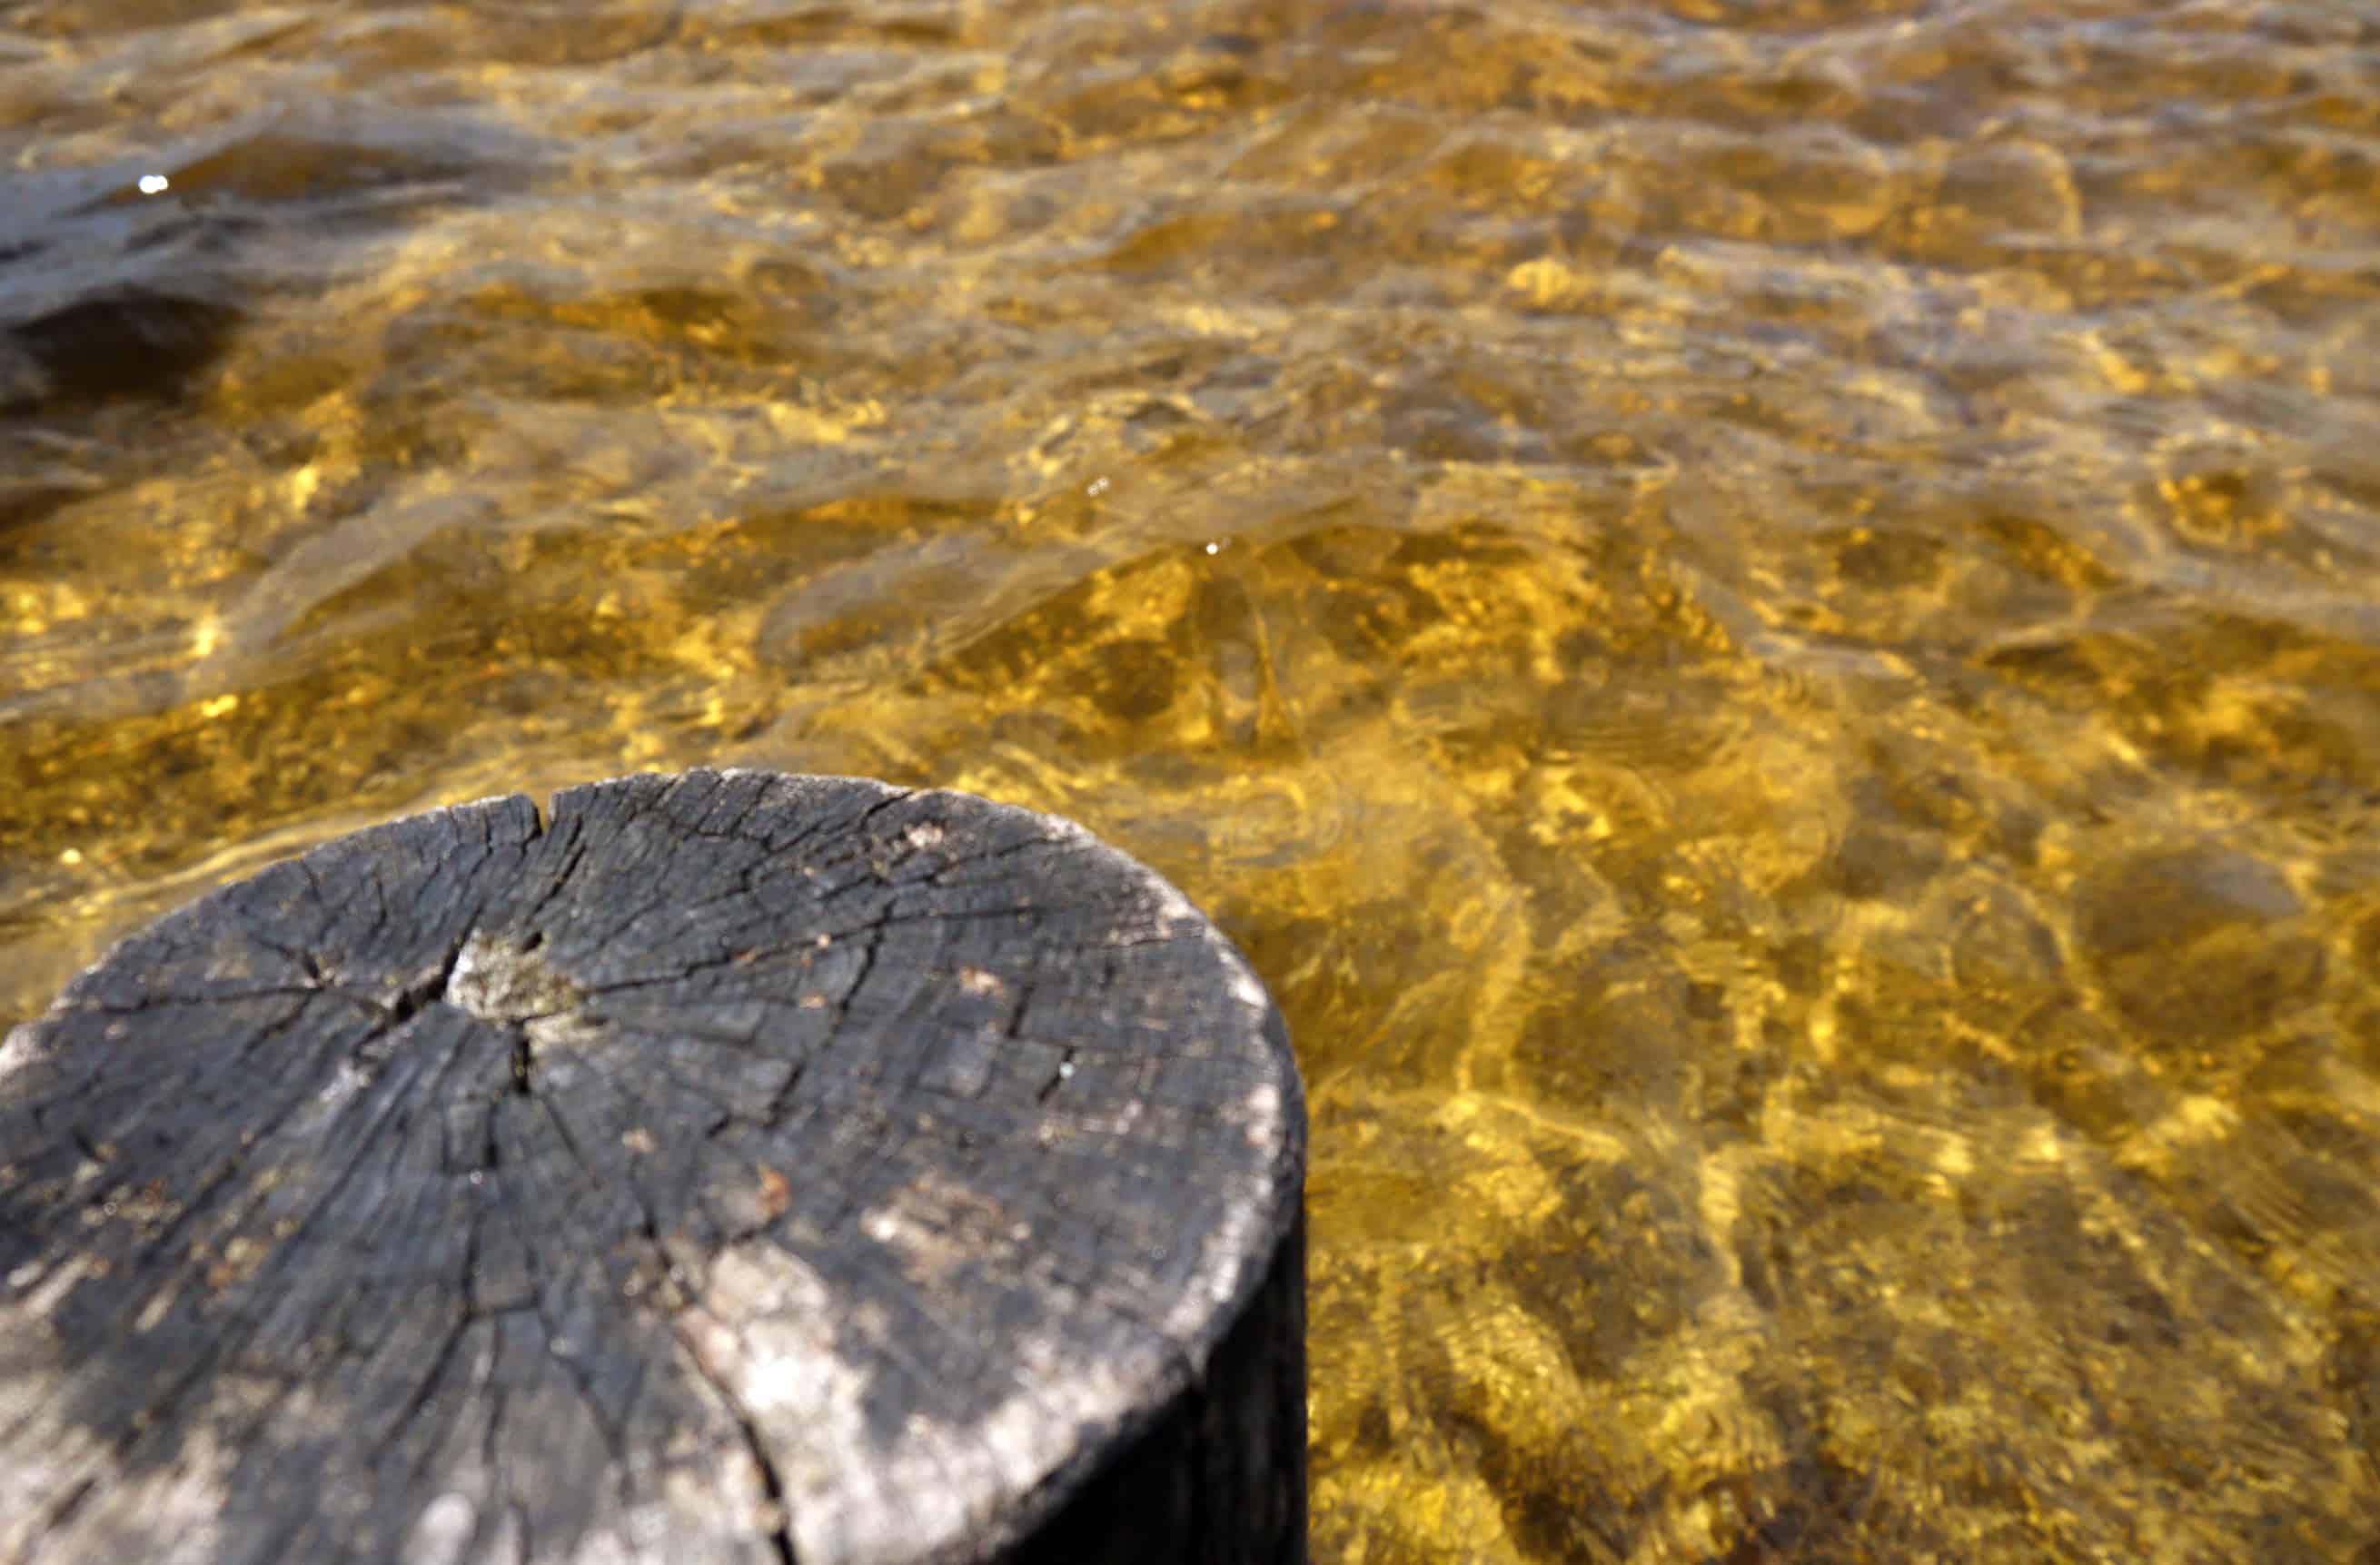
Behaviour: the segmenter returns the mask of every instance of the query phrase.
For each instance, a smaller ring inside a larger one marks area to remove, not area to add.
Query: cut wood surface
[[[971,797],[846,779],[704,771],[602,782],[559,795],[549,819],[517,795],[366,830],[214,893],[127,940],[0,1048],[0,1562],[315,1561],[1295,1561],[1304,1559],[1303,1098],[1280,1015],[1240,955],[1171,885],[1070,823]]]

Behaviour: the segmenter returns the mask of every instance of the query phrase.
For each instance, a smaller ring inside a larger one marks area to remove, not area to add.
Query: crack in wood
[[[1244,1373],[1263,1395],[1225,1419],[1213,1412],[1239,1372],[1216,1353],[1232,1313],[1297,1283],[1302,1120],[1289,1056],[1237,965],[1170,888],[1074,827],[959,795],[733,771],[573,788],[552,806],[499,799],[363,832],[217,894],[127,948],[9,1046],[0,1116],[34,1144],[24,1173],[0,1165],[0,1227],[19,1288],[0,1292],[0,1332],[31,1368],[0,1387],[0,1557],[105,1565],[122,1557],[263,1565],[289,1557],[557,1564],[613,1550],[622,1560],[1073,1559],[1041,1533],[1085,1505],[1091,1538],[1140,1537],[1136,1561],[1302,1559],[1303,1356],[1293,1333]],[[1189,1481],[1214,1512],[1177,1537],[1150,1532],[1178,1497]],[[1247,1547],[1194,1557],[1185,1539],[1246,1534]],[[195,1505],[204,1528],[159,1519]]]

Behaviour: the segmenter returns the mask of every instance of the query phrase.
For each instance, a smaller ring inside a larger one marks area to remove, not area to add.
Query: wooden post
[[[1171,885],[1070,823],[969,797],[845,779],[702,771],[601,782],[559,795],[550,822],[516,795],[366,830],[212,894],[127,940],[0,1048],[0,1560],[14,1565],[556,1562],[1293,1562],[1305,1559],[1304,1100],[1281,1017],[1239,953]]]

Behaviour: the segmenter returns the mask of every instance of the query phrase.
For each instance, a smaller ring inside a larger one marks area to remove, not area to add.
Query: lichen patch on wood
[[[484,1021],[503,1025],[557,1015],[577,1007],[585,997],[582,990],[551,964],[541,959],[531,943],[474,930],[457,953],[444,985],[443,999]]]

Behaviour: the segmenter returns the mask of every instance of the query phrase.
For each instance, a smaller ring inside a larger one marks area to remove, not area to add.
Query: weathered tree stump
[[[1238,953],[1170,885],[1069,823],[965,796],[842,779],[701,771],[605,782],[561,794],[547,823],[525,796],[444,810],[358,833],[212,894],[128,940],[0,1049],[0,1559],[12,1562],[554,1561],[1293,1561],[1304,1559],[1303,1099],[1280,1015]]]

